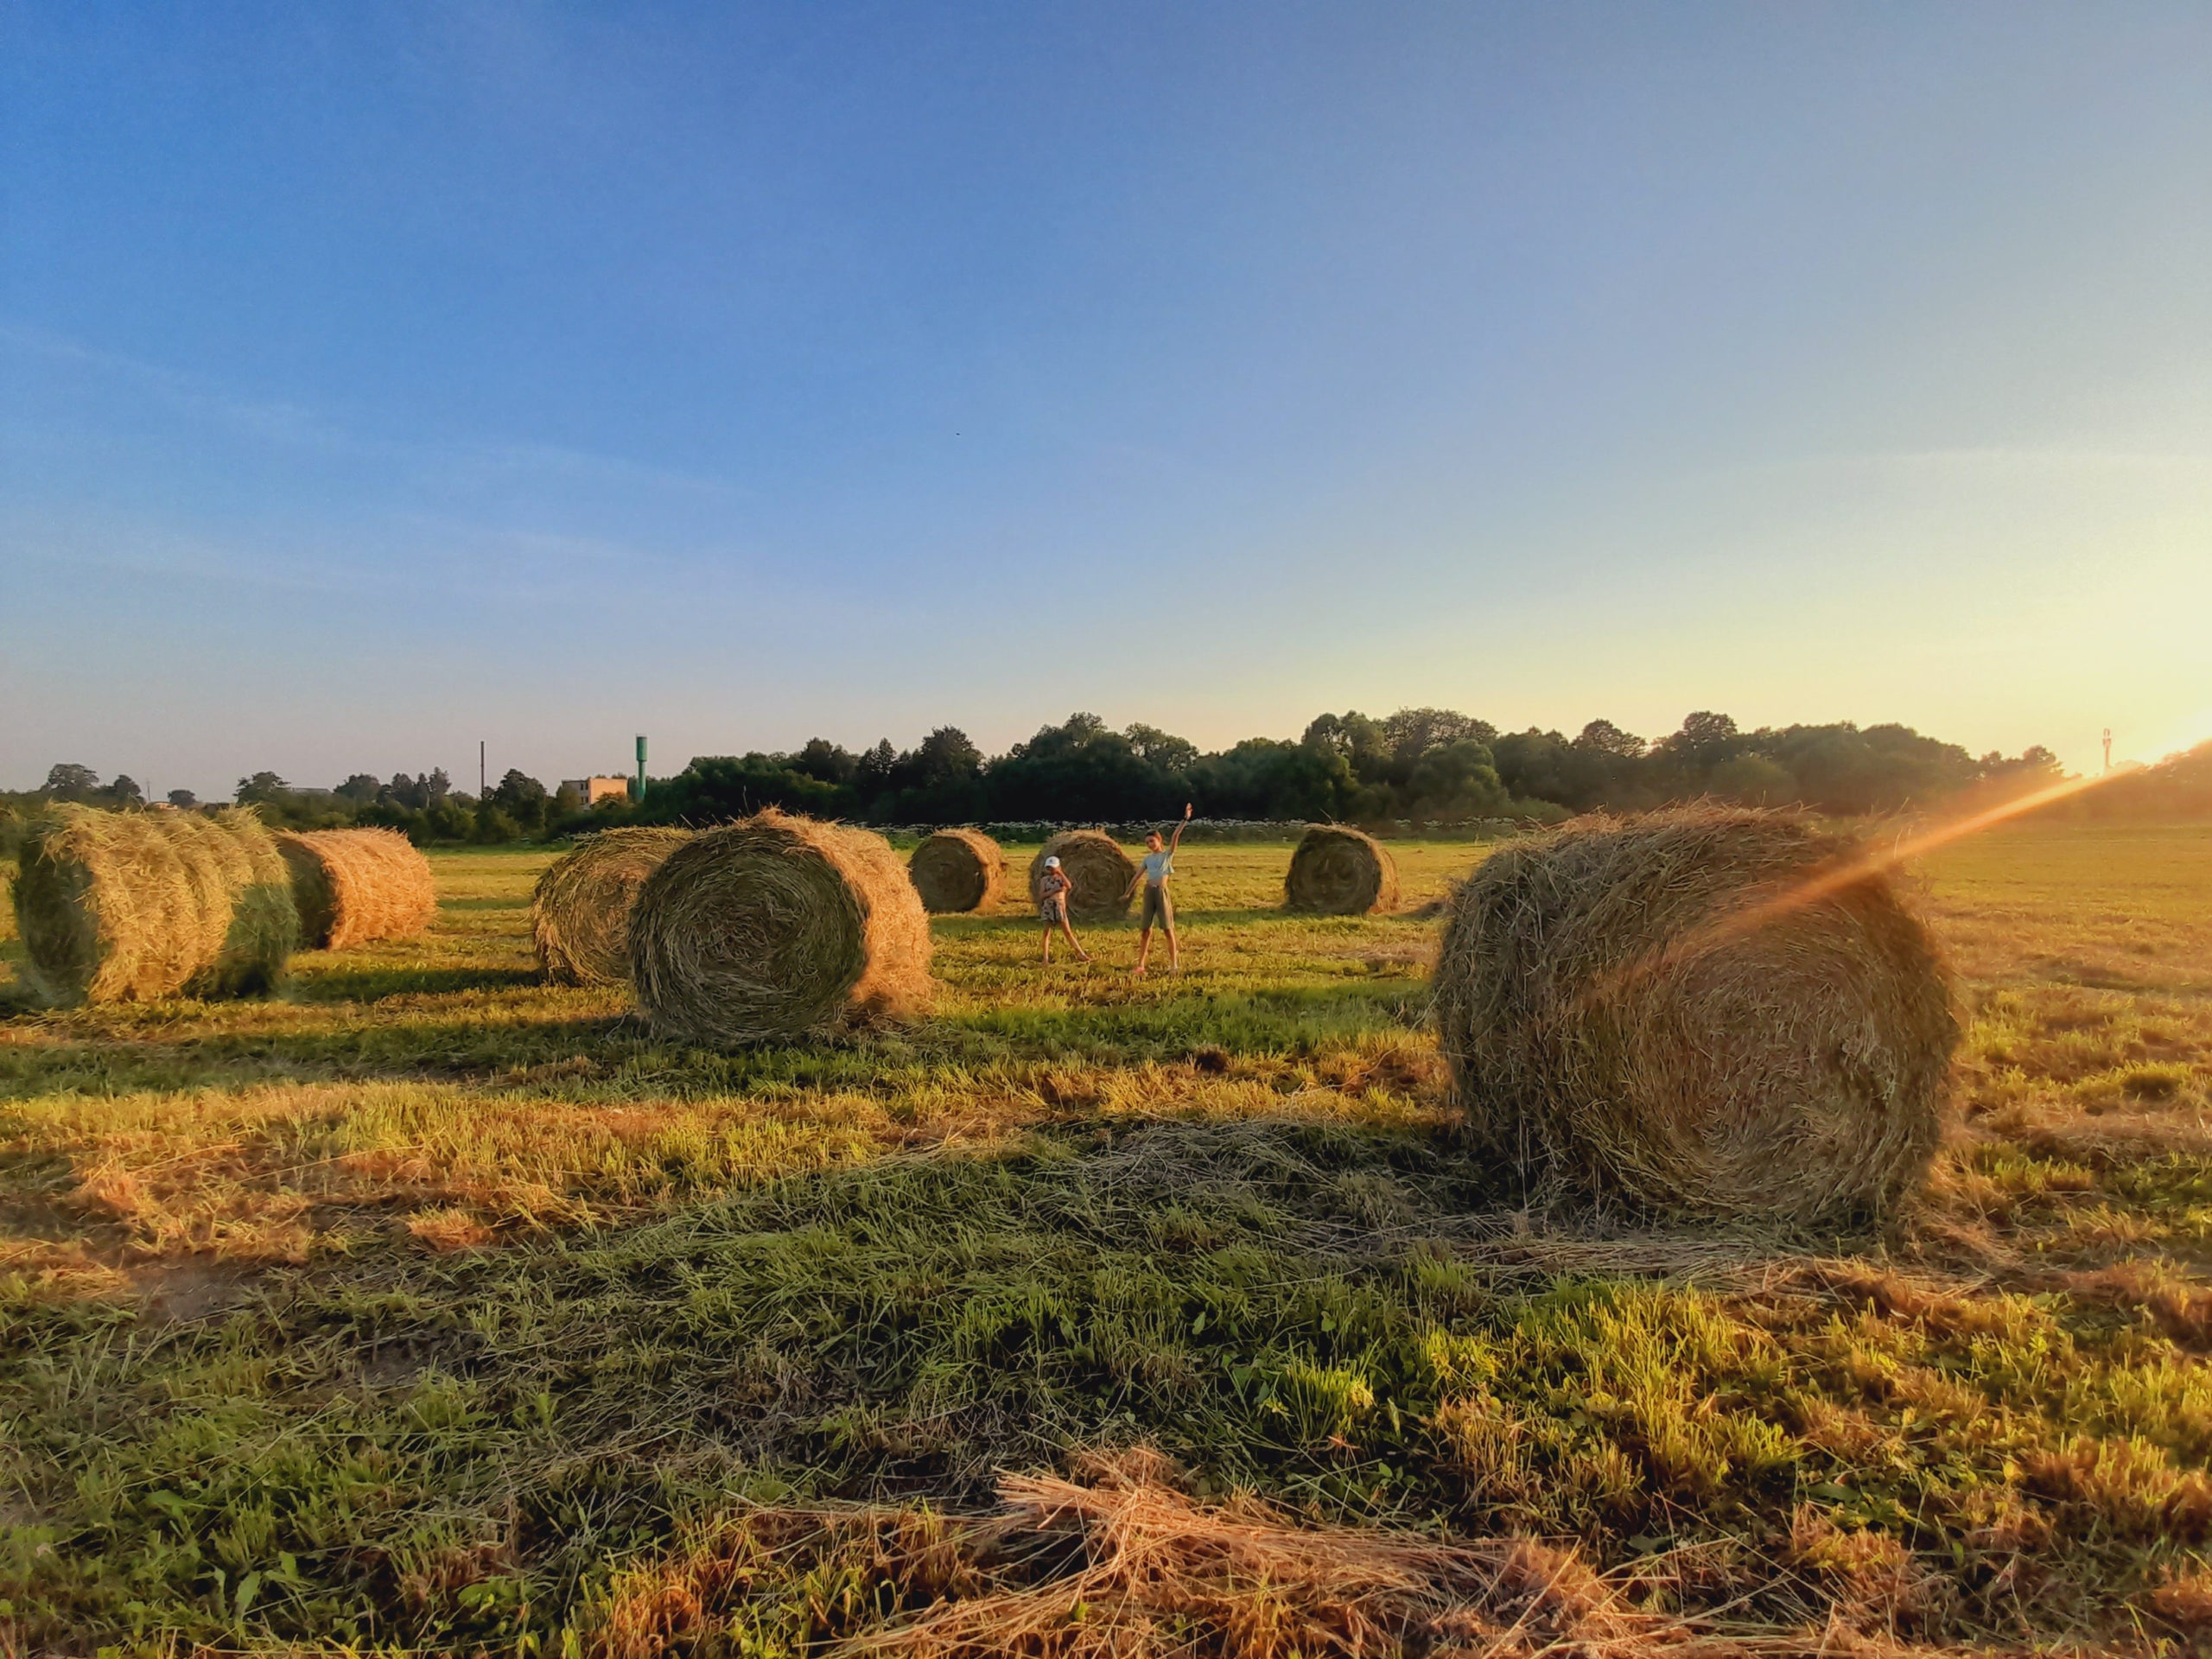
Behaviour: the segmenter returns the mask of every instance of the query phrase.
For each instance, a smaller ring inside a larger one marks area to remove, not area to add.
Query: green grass
[[[2179,1643],[2205,1605],[2212,1440],[2212,834],[2062,828],[2005,831],[1944,854],[1917,876],[1973,1001],[1958,1137],[1920,1214],[1890,1242],[1530,1230],[1458,1152],[1423,1001],[1430,922],[1289,919],[1272,911],[1287,847],[1193,847],[1178,876],[1186,972],[1132,982],[1133,928],[1089,930],[1101,966],[1041,968],[1021,910],[935,924],[941,1006],[926,1022],[853,1041],[721,1055],[654,1043],[614,993],[542,988],[530,976],[525,902],[543,854],[440,854],[441,921],[427,940],[303,957],[287,1001],[16,1014],[0,1036],[0,1646],[594,1649],[626,1589],[736,1517],[846,1499],[976,1510],[1002,1471],[1068,1467],[1088,1449],[1145,1443],[1171,1456],[1202,1500],[1258,1493],[1309,1523],[1569,1540],[1640,1599],[1774,1633],[1840,1623],[1940,1643]],[[798,1555],[691,1633],[702,1650],[800,1651],[838,1627]],[[1401,854],[1408,906],[1436,895],[1484,849],[1419,843]]]

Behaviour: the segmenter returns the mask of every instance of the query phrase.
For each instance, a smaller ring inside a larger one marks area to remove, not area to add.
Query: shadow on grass
[[[976,1075],[1045,1065],[1133,1066],[1185,1060],[1202,1048],[1294,1061],[1370,1034],[1413,1029],[1426,1016],[1426,988],[1401,979],[1354,980],[1218,994],[1195,988],[1063,1007],[957,1007],[911,1026],[721,1052],[659,1041],[635,1014],[616,1014],[608,998],[588,1008],[550,993],[540,1002],[536,972],[520,966],[381,963],[372,957],[302,974],[290,1013],[240,1029],[57,1017],[37,1045],[0,1048],[0,1097],[22,1098],[57,1090],[99,1094],[279,1083],[466,1081],[480,1086],[532,1085],[511,1075],[553,1063],[588,1063],[576,1074],[596,1093],[690,1098],[797,1088],[889,1095],[925,1084],[946,1066]],[[436,1007],[397,1002],[397,999],[454,997]]]
[[[1077,1055],[1096,1061],[1132,1063],[1182,1057],[1200,1046],[1214,1046],[1236,1053],[1297,1057],[1330,1043],[1374,1033],[1407,1029],[1421,1022],[1428,1002],[1425,988],[1404,984],[1353,982],[1263,991],[1192,995],[1055,1009],[995,1007],[944,1018],[932,1023],[941,1029],[987,1042],[1013,1057],[1058,1059]]]
[[[368,962],[344,966],[319,967],[311,963],[296,967],[295,994],[297,1001],[316,1004],[353,1002],[369,1004],[395,995],[451,994],[473,990],[505,990],[542,985],[543,976],[533,968],[470,965],[433,966],[399,962],[388,963]]]
[[[490,1021],[478,1010],[445,1019],[352,1024],[316,1031],[226,1032],[152,1041],[136,1036],[58,1030],[37,1048],[0,1048],[0,1099],[69,1093],[103,1095],[207,1088],[234,1089],[278,1083],[469,1081],[497,1084],[505,1074],[580,1058],[594,1062],[594,1076],[615,1075],[647,1044],[633,1020],[601,1018]]]

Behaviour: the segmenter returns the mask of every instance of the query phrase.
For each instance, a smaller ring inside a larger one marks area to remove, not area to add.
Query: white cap
[[[1058,855],[1049,856],[1044,861],[1046,868],[1058,868],[1061,861]]]

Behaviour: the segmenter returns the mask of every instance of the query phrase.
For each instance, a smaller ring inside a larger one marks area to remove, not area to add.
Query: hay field
[[[425,938],[300,957],[288,1001],[167,1003],[0,1016],[0,1652],[302,1649],[803,1654],[942,1610],[907,1644],[971,1652],[1018,1627],[1037,1652],[1201,1652],[1388,1651],[1446,1601],[1469,1651],[1530,1652],[1573,1638],[1640,1650],[1802,1651],[1816,1641],[2156,1649],[2212,1629],[2212,830],[2034,828],[1948,849],[1916,876],[1974,1003],[1960,1077],[1967,1118],[1928,1205],[1894,1241],[1533,1230],[1499,1211],[1452,1137],[1421,974],[1437,925],[1400,917],[1289,918],[1277,909],[1289,846],[1186,846],[1176,882],[1186,972],[1131,982],[1132,924],[1078,925],[1099,965],[1035,966],[1036,928],[1018,893],[988,915],[934,918],[938,1010],[911,1028],[729,1056],[654,1041],[619,988],[547,988],[532,962],[528,896],[550,854],[435,854],[442,912]],[[1393,849],[1409,909],[1485,849],[1403,842]],[[1178,1566],[1166,1587],[1117,1565],[1135,1538]]]

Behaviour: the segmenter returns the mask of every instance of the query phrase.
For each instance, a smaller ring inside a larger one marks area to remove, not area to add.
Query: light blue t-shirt
[[[1173,873],[1173,850],[1164,849],[1158,852],[1149,852],[1143,855],[1141,861],[1147,886],[1160,887]]]

